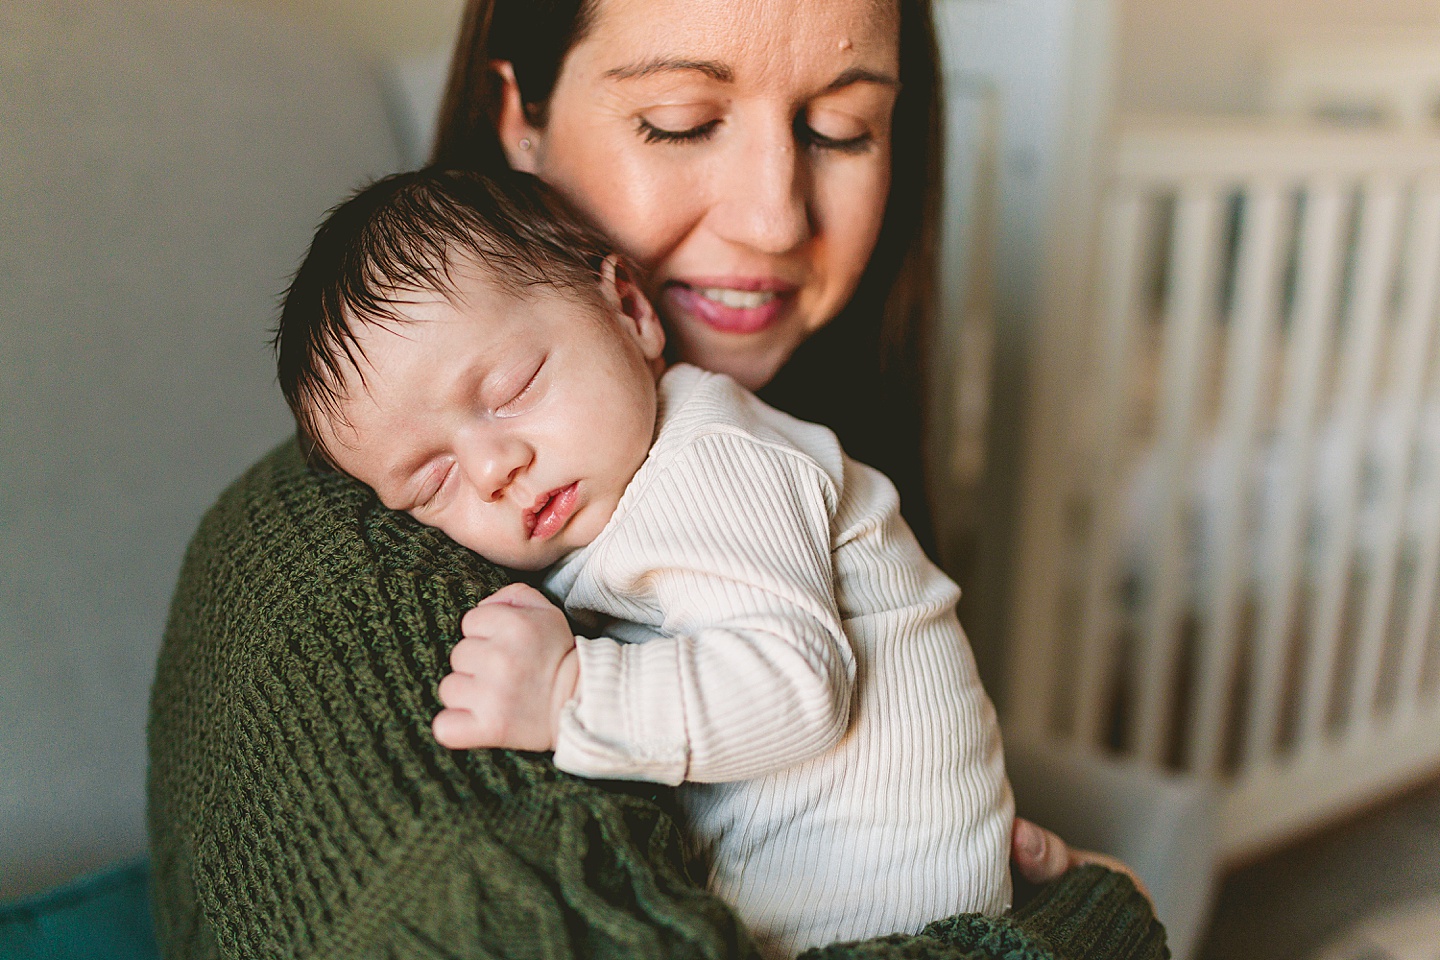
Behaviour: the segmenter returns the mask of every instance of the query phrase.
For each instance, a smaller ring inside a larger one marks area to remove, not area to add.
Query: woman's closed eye
[[[722,122],[717,118],[683,129],[672,129],[660,126],[642,117],[637,121],[641,133],[647,143],[690,143],[708,139]]]
[[[869,149],[875,141],[870,125],[844,111],[824,108],[805,112],[796,117],[795,131],[798,141],[816,149],[844,153],[860,153]]]
[[[802,116],[796,120],[795,135],[800,144],[819,150],[841,153],[860,153],[869,149],[875,141],[873,137],[867,130],[845,136],[832,136],[810,127]],[[692,126],[681,129],[663,127],[643,117],[638,120],[639,130],[646,143],[685,144],[702,142],[710,139],[721,126],[722,120],[717,118]]]
[[[797,136],[802,142],[815,149],[848,154],[862,153],[869,149],[874,142],[873,138],[868,132],[841,139],[822,134],[802,124],[797,131]]]
[[[637,129],[646,143],[689,143],[708,139],[720,126],[724,117],[724,109],[716,104],[708,101],[682,102],[651,104],[636,116]]]

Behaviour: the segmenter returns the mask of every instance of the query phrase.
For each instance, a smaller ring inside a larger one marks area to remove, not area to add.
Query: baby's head
[[[658,319],[621,258],[537,180],[519,174],[494,179],[471,173],[427,170],[380,180],[331,212],[291,284],[275,337],[280,383],[312,459],[369,484],[386,506],[409,514],[499,564],[537,570],[593,540],[610,516],[653,442],[664,337]]]

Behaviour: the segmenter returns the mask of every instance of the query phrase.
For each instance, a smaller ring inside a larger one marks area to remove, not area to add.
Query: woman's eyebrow
[[[719,62],[673,58],[655,58],[607,70],[603,75],[606,79],[626,80],[644,77],[666,72],[683,71],[694,71],[718,82],[734,83],[734,72],[728,65]],[[899,79],[893,75],[859,67],[845,70],[824,88],[827,93],[860,83],[870,83],[897,89],[901,86]]]
[[[733,69],[721,62],[670,58],[654,58],[628,65],[607,70],[603,76],[609,79],[625,80],[638,78],[671,71],[693,71],[698,72],[718,82],[732,83],[734,79]]]
[[[892,75],[863,68],[852,68],[843,72],[825,87],[826,92],[834,91],[854,84],[865,83],[871,83],[898,89],[901,85],[899,79]]]

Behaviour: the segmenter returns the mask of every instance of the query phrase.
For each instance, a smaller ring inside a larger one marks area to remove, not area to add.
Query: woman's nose
[[[466,438],[457,451],[464,471],[486,502],[496,502],[504,497],[508,488],[533,460],[533,449],[523,439],[509,435],[498,435],[477,431],[475,435]]]
[[[734,155],[725,166],[728,172],[712,210],[715,231],[727,240],[769,254],[783,254],[803,244],[811,235],[807,154],[802,144],[798,143],[793,124],[776,122],[749,138],[737,138]]]

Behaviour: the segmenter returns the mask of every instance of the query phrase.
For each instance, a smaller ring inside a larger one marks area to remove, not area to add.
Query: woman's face
[[[890,131],[899,78],[898,6],[895,0],[598,0],[591,28],[562,64],[542,129],[527,124],[512,83],[508,83],[499,132],[513,166],[536,173],[564,193],[651,274],[650,294],[662,314],[678,357],[757,388],[768,382],[803,340],[835,317],[851,297],[872,253],[884,214],[890,179]]]

